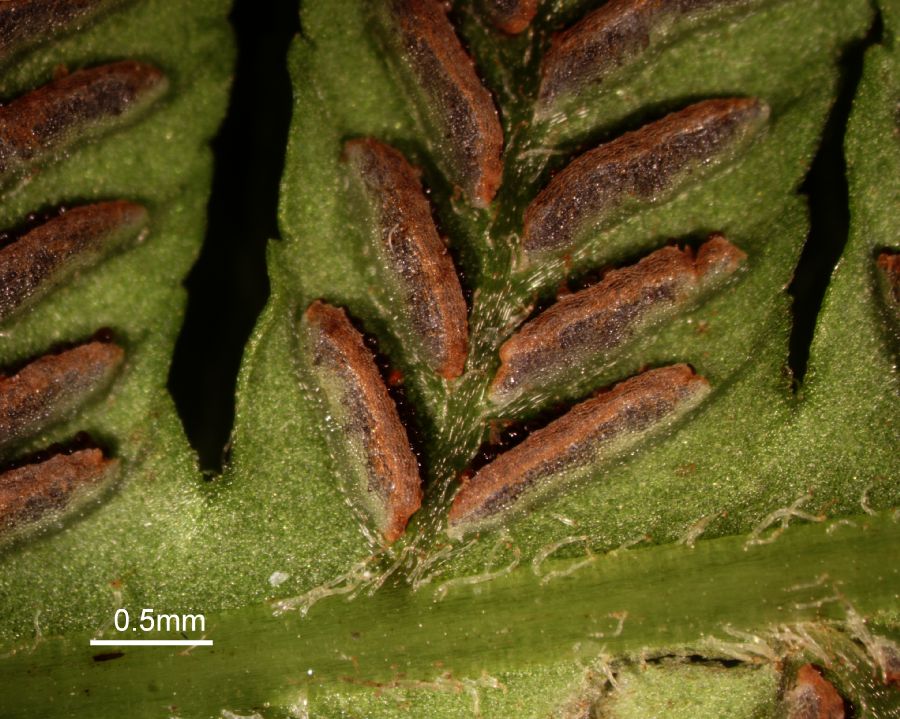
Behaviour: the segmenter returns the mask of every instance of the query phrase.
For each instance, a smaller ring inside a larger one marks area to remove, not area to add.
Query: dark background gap
[[[278,237],[277,216],[278,193],[292,106],[292,95],[286,60],[289,44],[300,28],[296,0],[236,0],[230,17],[236,34],[238,56],[228,115],[213,144],[215,166],[206,237],[200,257],[186,281],[189,297],[184,325],[177,342],[168,384],[190,441],[198,454],[202,469],[220,471],[234,418],[234,397],[236,380],[245,344],[270,292],[264,259],[267,240]]]
[[[272,0],[264,3],[236,0],[231,16],[238,48],[236,73],[228,115],[213,145],[216,160],[206,239],[199,259],[186,281],[189,297],[185,321],[175,349],[169,385],[188,437],[199,456],[201,467],[208,472],[220,471],[234,418],[234,390],[245,345],[269,294],[264,252],[268,240],[279,236],[277,224],[278,195],[293,99],[285,60],[291,40],[300,31],[296,0]],[[788,366],[799,384],[805,375],[816,320],[832,273],[846,243],[849,230],[848,191],[842,145],[853,98],[860,79],[864,50],[881,39],[880,18],[864,41],[852,46],[843,54],[840,93],[831,112],[820,148],[801,190],[810,198],[811,232],[788,291],[793,300],[794,321],[789,342]]]
[[[793,322],[789,342],[788,365],[798,388],[805,376],[816,323],[831,276],[848,240],[850,219],[848,186],[843,144],[853,100],[861,78],[865,50],[882,39],[882,22],[879,14],[865,39],[848,47],[842,56],[839,91],[825,127],[822,142],[801,190],[808,196],[810,216],[810,232],[788,290],[793,302]]]

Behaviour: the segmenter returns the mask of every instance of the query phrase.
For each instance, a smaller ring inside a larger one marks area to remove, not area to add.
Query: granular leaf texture
[[[198,252],[210,175],[209,140],[225,110],[232,55],[225,3],[149,0],[129,3],[38,3],[17,25],[0,12],[0,183],[0,278],[0,460],[0,714],[12,716],[383,717],[890,717],[900,712],[897,684],[897,341],[898,88],[895,2],[875,8],[864,0],[591,1],[304,0],[288,59],[294,101],[277,217],[281,236],[267,246],[271,295],[244,353],[228,462],[220,475],[202,476],[164,385],[185,296],[179,285]],[[851,228],[818,312],[805,367],[788,360],[798,316],[788,291],[803,254],[825,241],[811,224],[806,180],[826,133],[844,133]],[[215,649],[91,656],[87,638],[117,636],[111,617],[121,607],[203,615]],[[869,47],[846,129],[834,102],[848,81],[847,56],[864,43]]]

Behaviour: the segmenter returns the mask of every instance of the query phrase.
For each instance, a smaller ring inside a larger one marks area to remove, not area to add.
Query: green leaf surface
[[[550,581],[540,582],[531,569],[507,575],[487,585],[453,587],[437,602],[435,586],[410,596],[406,587],[393,585],[346,602],[337,597],[313,605],[305,616],[293,611],[273,618],[270,606],[259,605],[207,616],[208,635],[216,638],[214,648],[172,649],[125,648],[123,657],[98,662],[91,657],[108,650],[87,647],[90,630],[55,639],[37,635],[20,645],[4,662],[4,677],[11,688],[26,682],[31,689],[26,703],[13,691],[3,694],[8,716],[33,716],[35,712],[74,716],[127,713],[133,716],[156,716],[168,706],[180,716],[220,716],[223,709],[239,715],[286,716],[306,699],[310,716],[398,715],[410,701],[420,716],[464,716],[472,711],[472,689],[479,692],[486,716],[504,716],[516,711],[527,717],[545,717],[578,695],[587,669],[606,675],[604,664],[639,662],[696,655],[748,669],[770,667],[785,651],[792,660],[825,650],[829,642],[812,643],[812,636],[835,634],[850,617],[868,616],[871,636],[884,635],[886,624],[896,623],[896,607],[884,612],[896,587],[896,571],[882,572],[897,542],[898,524],[892,516],[855,517],[853,527],[838,522],[792,527],[776,543],[746,546],[746,537],[730,537],[684,546],[637,548],[607,554],[586,567],[580,560],[548,559],[539,569]],[[853,657],[865,684],[880,687],[873,656]],[[861,629],[857,621],[844,640],[852,642]],[[737,671],[736,685],[745,685],[746,672]]]
[[[282,193],[281,221],[285,239],[270,250],[274,292],[244,371],[240,407],[267,407],[263,423],[254,410],[241,411],[234,440],[234,493],[255,493],[260,480],[239,482],[243,468],[278,462],[314,487],[341,470],[309,471],[310,450],[300,444],[308,433],[297,417],[324,417],[297,357],[291,329],[297,311],[317,297],[343,307],[379,340],[379,350],[403,373],[421,444],[428,498],[407,540],[428,555],[445,547],[446,495],[487,436],[489,420],[525,418],[542,408],[536,401],[498,412],[483,397],[497,364],[497,348],[539,291],[591,268],[632,261],[669,241],[721,231],[749,255],[747,271],[722,291],[643,336],[625,351],[541,403],[569,402],[645,367],[688,361],[713,384],[713,396],[675,432],[640,448],[625,464],[598,466],[587,480],[503,527],[525,561],[540,549],[572,535],[586,535],[592,548],[609,549],[644,535],[656,542],[675,541],[703,521],[709,535],[750,531],[770,513],[808,496],[803,508],[811,514],[855,512],[865,491],[874,506],[890,506],[896,498],[886,478],[897,473],[889,417],[894,416],[892,360],[871,302],[853,301],[861,316],[842,316],[841,339],[816,336],[809,382],[794,395],[783,370],[791,315],[784,292],[807,232],[804,204],[796,192],[811,159],[834,93],[837,59],[846,43],[863,34],[872,18],[865,4],[761,4],[740,21],[727,24],[728,63],[710,48],[712,29],[687,28],[665,47],[664,83],[652,56],[645,72],[657,80],[634,107],[624,109],[611,79],[604,95],[583,114],[581,136],[610,137],[683,105],[686,97],[759,96],[773,109],[766,133],[725,170],[685,190],[671,201],[622,218],[565,265],[552,260],[516,273],[522,205],[571,154],[549,163],[528,160],[548,142],[543,129],[522,128],[523,100],[505,107],[503,87],[495,87],[507,131],[505,182],[490,214],[466,208],[435,169],[424,137],[375,40],[366,41],[369,14],[363,4],[306,5],[302,21],[308,40],[299,42],[292,53],[296,108]],[[449,384],[438,381],[414,362],[415,351],[400,344],[397,309],[376,306],[368,290],[372,260],[342,191],[341,142],[357,136],[375,136],[401,148],[423,168],[437,216],[474,298],[471,314],[471,352],[465,375]],[[463,6],[456,13],[482,68],[506,67],[527,77],[519,61],[526,38],[501,42]],[[849,342],[873,361],[854,368],[853,417],[844,398],[847,378],[827,375],[827,354]],[[444,574],[475,573],[491,562],[496,539],[451,549],[454,561],[442,564]],[[319,503],[308,513],[339,546],[347,546],[344,499],[335,490],[330,504]],[[761,30],[775,25],[785,34],[794,26],[799,41],[789,47]],[[370,552],[360,534],[357,546],[346,555],[347,562],[364,558]],[[553,23],[526,39],[540,49]],[[300,373],[297,389],[282,391],[285,375]],[[267,448],[260,448],[251,437],[265,437]]]
[[[105,444],[122,463],[121,480],[97,503],[4,550],[0,583],[4,643],[30,632],[36,615],[52,633],[96,622],[113,594],[113,583],[126,583],[131,572],[139,574],[144,597],[178,561],[174,556],[192,553],[185,528],[202,521],[203,497],[200,477],[165,386],[186,297],[181,283],[199,252],[213,160],[207,144],[225,111],[233,51],[224,2],[161,2],[133,3],[103,15],[83,29],[10,61],[0,76],[0,95],[12,99],[49,81],[60,66],[75,70],[121,59],[138,59],[158,67],[170,81],[165,95],[127,126],[115,129],[48,162],[4,192],[0,210],[0,227],[15,228],[33,213],[100,200],[125,199],[143,204],[149,210],[149,232],[142,242],[77,275],[22,316],[5,323],[0,340],[0,364],[16,365],[62,344],[83,341],[107,327],[126,351],[125,364],[110,391],[75,415],[31,437],[15,456],[67,441],[81,430]]]
[[[84,28],[5,60],[0,96],[12,98],[48,81],[59,64],[75,69],[125,57],[150,62],[170,78],[166,96],[127,125],[76,147],[3,191],[0,226],[16,227],[30,214],[64,204],[120,198],[142,202],[150,211],[149,237],[79,276],[0,329],[0,364],[8,367],[109,326],[126,351],[126,365],[107,394],[35,436],[6,461],[88,430],[121,461],[121,479],[88,508],[0,549],[0,685],[30,684],[28,708],[0,687],[0,715],[172,716],[711,716],[785,716],[799,665],[814,661],[859,716],[891,717],[898,704],[883,682],[897,624],[896,515],[898,497],[896,319],[875,260],[898,246],[893,221],[900,199],[894,2],[880,8],[883,38],[869,50],[846,138],[851,232],[822,304],[802,382],[786,366],[793,318],[787,288],[809,235],[808,203],[801,191],[841,85],[841,57],[870,32],[876,13],[865,0],[748,0],[668,18],[652,31],[645,49],[628,54],[595,84],[538,106],[540,67],[552,37],[596,6],[579,0],[544,3],[528,31],[508,37],[488,24],[480,3],[456,2],[449,16],[499,109],[505,144],[502,184],[489,208],[477,209],[446,173],[446,145],[369,3],[358,0],[306,0],[289,58],[295,101],[278,211],[281,234],[267,249],[272,295],[245,350],[229,462],[221,476],[202,477],[164,386],[185,298],[180,283],[198,253],[212,160],[206,144],[224,112],[233,50],[223,2],[151,0],[112,8]],[[718,232],[747,256],[738,271],[587,363],[572,358],[570,373],[503,404],[489,396],[501,347],[529,317],[553,304],[562,285],[576,289],[670,244],[697,246]],[[316,299],[346,309],[402,386],[403,418],[417,453],[426,497],[400,540],[385,547],[347,481],[348,441],[326,405],[316,368],[298,335],[299,316]],[[687,362],[711,387],[701,403],[605,451],[574,471],[552,470],[548,489],[473,531],[448,532],[447,515],[461,478],[510,445],[496,436],[510,426],[518,439],[600,391],[647,369]],[[363,136],[389,143],[417,167],[469,304],[469,351],[463,375],[449,380],[428,369],[402,298],[386,301],[383,259],[373,248],[372,213],[352,190],[343,143]],[[760,127],[648,198],[634,191],[583,228],[564,252],[526,252],[523,217],[529,204],[579,156],[695,103],[716,98],[756,98],[768,112]],[[113,637],[112,616],[117,607],[205,614],[217,648],[91,662],[87,636]]]

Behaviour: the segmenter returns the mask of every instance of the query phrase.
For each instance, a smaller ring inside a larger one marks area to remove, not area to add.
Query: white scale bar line
[[[213,640],[198,639],[196,640],[189,639],[185,640],[180,639],[162,640],[128,640],[106,639],[90,639],[90,646],[213,646]]]

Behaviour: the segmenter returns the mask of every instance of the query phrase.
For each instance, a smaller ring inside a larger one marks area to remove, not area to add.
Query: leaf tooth
[[[5,471],[0,476],[0,534],[16,532],[42,520],[55,518],[72,510],[113,479],[118,467],[118,461],[105,457],[102,449],[90,448],[67,453],[60,452],[47,458]]]
[[[55,36],[65,31],[79,26],[111,6],[120,4],[121,0],[4,0],[0,5],[0,60],[23,47]]]
[[[0,447],[16,442],[64,418],[74,410],[87,402],[108,386],[124,361],[124,351],[112,342],[93,341],[56,354],[46,355],[29,363],[11,377],[0,377]]]
[[[389,0],[378,4],[386,42],[399,57],[402,73],[408,75],[416,103],[432,136],[438,163],[451,182],[460,187],[468,200],[478,207],[487,207],[494,197],[501,182],[502,168],[503,133],[493,99],[477,75],[473,61],[461,44],[447,16],[445,7],[436,0]]]
[[[756,133],[768,119],[769,107],[755,98],[727,98],[699,102],[587,152],[577,158],[551,180],[524,212],[524,247],[527,253],[534,255],[571,249],[627,201],[649,203],[663,200],[690,178],[730,157]]]
[[[690,248],[665,247],[650,254],[634,265],[609,272],[601,282],[565,297],[525,325],[501,346],[500,353],[501,365],[490,388],[491,400],[498,404],[506,403],[523,394],[562,380],[570,374],[601,363],[642,329],[689,306],[697,297],[735,272],[747,256],[721,235],[713,235],[699,248],[696,258]]]
[[[424,194],[416,171],[397,150],[374,139],[366,138],[346,142],[343,156],[351,168],[374,219],[370,224],[373,241],[389,286],[401,296],[401,322],[408,323],[412,342],[423,349],[425,363],[429,368],[448,379],[453,379],[462,373],[467,354],[468,337],[466,304],[452,260],[436,229],[429,204]]]
[[[162,95],[169,83],[160,70],[148,64],[127,60],[75,72],[45,85],[0,108],[0,178],[16,174],[68,148],[79,141],[96,136],[123,124]]]
[[[794,687],[787,695],[788,713],[788,719],[843,719],[845,715],[844,703],[834,686],[822,676],[820,672],[810,664],[804,664],[798,671]]]
[[[421,505],[422,493],[417,462],[395,406],[380,375],[372,353],[365,346],[362,335],[353,327],[344,310],[316,300],[305,312],[301,324],[301,339],[305,344],[328,411],[339,434],[336,444],[340,444],[359,504],[368,512],[386,541],[393,542],[402,535],[409,518]]]
[[[541,77],[538,100],[538,118],[549,115],[557,101],[563,97],[576,95],[590,85],[598,84],[611,73],[641,54],[659,37],[664,37],[669,25],[682,16],[748,4],[752,0],[611,0],[598,9],[588,14],[570,28],[554,37],[541,65]]]
[[[645,437],[667,425],[697,405],[710,391],[708,382],[686,365],[682,364],[647,371],[614,386],[610,391],[576,405],[563,416],[531,434],[520,444],[497,457],[462,485],[454,498],[449,515],[450,535],[460,535],[481,525],[491,523],[508,511],[526,506],[531,498],[536,498],[554,486],[576,478],[596,462],[613,459],[624,454]]]
[[[134,203],[120,200],[82,206],[67,210],[29,231],[0,250],[0,323],[30,305],[83,270],[95,265],[115,251],[136,240],[147,226],[148,214],[146,208]]]
[[[523,32],[531,23],[537,13],[538,0],[485,0],[483,4],[488,17],[495,26],[504,32],[510,34],[517,34]]]

